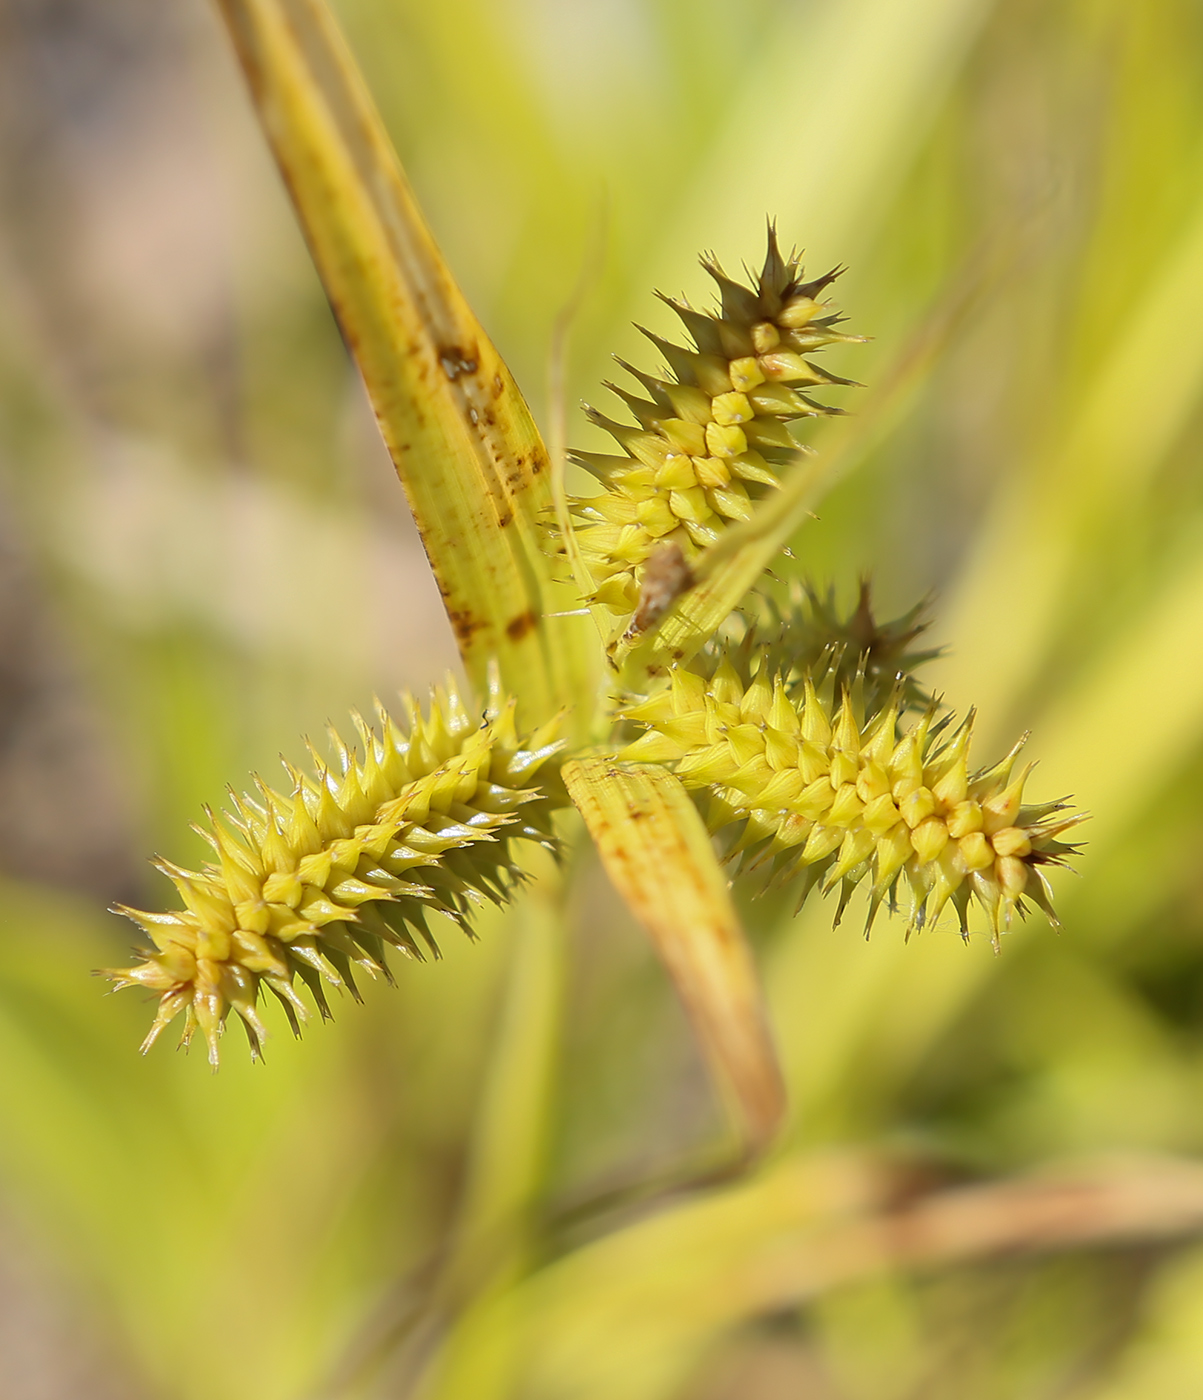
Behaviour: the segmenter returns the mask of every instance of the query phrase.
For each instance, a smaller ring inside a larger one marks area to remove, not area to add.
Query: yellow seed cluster
[[[750,516],[754,500],[780,485],[778,472],[797,459],[800,449],[786,427],[787,420],[839,411],[814,401],[804,391],[815,386],[851,383],[823,372],[804,356],[834,342],[858,340],[837,330],[839,319],[819,297],[837,273],[804,283],[796,256],[783,260],[770,228],[768,255],[754,288],[732,282],[712,259],[702,263],[721,289],[721,311],[709,315],[666,297],[695,342],[692,351],[648,335],[666,359],[673,378],[659,379],[622,364],[647,389],[648,399],[609,385],[629,407],[637,425],[619,424],[590,409],[590,419],[611,434],[623,449],[622,457],[576,451],[572,458],[601,478],[603,493],[572,501],[577,540],[595,583],[595,600],[625,619],[638,607],[641,568],[660,543],[675,542],[689,562],[718,539],[726,525]]]
[[[507,846],[512,836],[552,845],[549,817],[553,802],[534,780],[559,746],[552,724],[523,739],[516,733],[513,703],[494,707],[482,723],[469,714],[452,686],[436,693],[426,717],[412,697],[404,697],[407,724],[400,726],[378,705],[378,732],[355,715],[363,758],[331,733],[335,761],[329,766],[315,756],[315,777],[287,766],[293,787],[288,797],[257,780],[257,796],[233,797],[233,811],[201,831],[218,858],[198,872],[156,861],[175,885],[186,908],[164,914],[118,909],[139,924],[155,946],[137,967],[106,972],[120,986],[142,986],[160,994],[159,1008],[143,1051],[177,1015],[184,1014],[183,1044],[200,1028],[216,1067],[220,1034],[231,1009],[241,1018],[256,1056],[266,1032],[257,1007],[262,986],[281,1001],[295,1033],[310,1015],[294,984],[299,976],[324,1017],[329,1014],[323,983],[357,996],[352,968],[387,977],[386,944],[420,957],[414,931],[438,954],[424,919],[431,909],[462,923],[483,897],[500,900],[519,876]]]
[[[764,863],[776,880],[804,872],[804,894],[822,879],[827,889],[843,882],[842,909],[855,884],[868,875],[872,883],[870,920],[904,874],[913,894],[911,928],[935,919],[950,899],[959,912],[964,933],[971,901],[985,909],[994,935],[1006,930],[1026,897],[1052,915],[1051,896],[1041,866],[1060,861],[1072,848],[1055,839],[1082,818],[1064,815],[1061,803],[1024,807],[1022,793],[1030,768],[1010,777],[1019,746],[997,767],[971,776],[967,757],[972,715],[942,747],[932,708],[907,732],[900,734],[898,696],[866,721],[859,717],[846,690],[839,702],[821,696],[808,677],[793,698],[781,676],[760,672],[747,686],[726,661],[708,678],[677,669],[670,688],[626,712],[651,730],[623,752],[626,759],[671,763],[687,786],[712,789],[711,819],[713,830],[739,821],[744,827],[733,851],[747,865]]]

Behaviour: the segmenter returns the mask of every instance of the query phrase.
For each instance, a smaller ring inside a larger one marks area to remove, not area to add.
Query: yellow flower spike
[[[879,835],[891,830],[901,822],[901,815],[889,794],[885,793],[867,802],[863,813],[862,820],[865,827]]]
[[[791,806],[792,811],[810,821],[817,821],[826,816],[835,801],[835,793],[828,777],[819,777],[805,787]]]
[[[699,708],[706,692],[706,684],[704,678],[681,668],[674,668],[670,678],[671,700],[674,714],[679,715],[691,714]]]
[[[843,829],[816,824],[811,830],[801,853],[801,861],[806,864],[817,864],[835,852],[843,843],[846,834]]]
[[[314,780],[291,770],[295,794],[288,800],[257,779],[258,798],[234,798],[228,819],[243,835],[236,840],[211,813],[209,839],[218,861],[195,873],[163,861],[156,863],[178,888],[188,911],[163,916],[119,908],[150,934],[155,946],[136,967],[106,972],[118,986],[146,986],[160,993],[160,1005],[144,1049],[182,1012],[185,1042],[198,1028],[216,1065],[220,1034],[231,1012],[244,1026],[256,1058],[267,1033],[257,1009],[264,988],[280,1000],[296,1034],[308,1014],[293,985],[299,975],[324,1016],[329,1014],[320,982],[356,994],[352,966],[372,976],[386,975],[385,945],[417,955],[412,929],[427,942],[426,912],[434,909],[462,923],[477,900],[505,898],[520,875],[509,846],[514,838],[554,846],[550,813],[566,800],[541,773],[560,746],[551,720],[529,736],[518,736],[512,703],[494,704],[482,725],[473,720],[451,687],[437,695],[426,716],[409,696],[403,702],[410,722],[403,729],[382,711],[379,731],[356,721],[363,755],[332,737],[337,777],[320,764]],[[413,868],[422,881],[398,879],[398,872]]]
[[[888,777],[878,762],[865,753],[856,784],[857,792],[862,801],[867,805],[881,799],[890,801],[890,785]]]
[[[1010,907],[1014,906],[1023,895],[1027,887],[1027,868],[1018,853],[1002,856],[996,864],[996,876],[1004,898]]]
[[[726,739],[736,764],[741,768],[758,758],[763,757],[765,745],[765,735],[758,725],[750,723],[743,723],[728,727]]]
[[[218,857],[223,882],[235,904],[258,895],[262,872],[246,847],[240,843],[217,821],[211,808],[206,806],[202,809],[209,824],[209,830],[195,823],[191,826],[214,850]]]
[[[773,730],[780,734],[796,740],[801,734],[801,723],[795,707],[790,703],[783,678],[779,674],[773,678],[773,697],[768,716],[768,721]]]
[[[800,796],[805,783],[802,774],[795,768],[784,768],[774,772],[758,793],[752,795],[765,811],[775,811],[793,804]]]
[[[689,747],[665,733],[650,730],[624,750],[627,759],[633,762],[672,763],[685,757]]]
[[[947,903],[962,886],[966,877],[958,852],[947,845],[935,860],[926,865],[924,872],[927,883],[927,892],[922,908],[924,923],[935,923]],[[992,925],[993,929],[993,915],[991,910]]]
[[[1003,858],[1023,857],[1031,853],[1031,840],[1022,828],[1008,827],[994,833],[990,838],[991,844],[998,855]]]
[[[957,844],[967,871],[975,871],[987,869],[994,865],[995,853],[989,842],[981,831],[974,831],[960,839]]]
[[[673,767],[688,789],[722,788],[722,800],[710,803],[707,822],[715,833],[727,832],[727,856],[743,872],[772,883],[792,869],[808,889],[841,887],[840,913],[858,882],[872,871],[869,920],[903,877],[913,890],[912,928],[921,928],[953,901],[964,924],[971,904],[985,911],[992,935],[1006,930],[1014,911],[1024,912],[1028,901],[1052,915],[1042,867],[1063,863],[1074,849],[1057,839],[1080,818],[1055,803],[1044,807],[1020,806],[1027,771],[1008,783],[1016,748],[1001,764],[968,780],[972,713],[940,747],[946,727],[931,705],[901,734],[905,661],[888,681],[870,678],[866,664],[842,673],[842,650],[826,648],[813,671],[767,670],[768,656],[788,654],[788,645],[765,651],[751,626],[743,636],[695,659],[695,682],[674,671],[671,720],[659,699],[632,707],[625,714],[648,731],[619,757],[647,759],[652,754]],[[871,707],[863,723],[857,714],[858,696]],[[834,699],[836,676],[852,678]]]
[[[657,540],[673,540],[691,566],[731,525],[751,517],[757,500],[776,489],[803,452],[786,427],[787,421],[838,412],[791,388],[852,383],[823,372],[803,356],[828,344],[858,340],[835,329],[840,318],[817,298],[835,274],[804,283],[797,255],[783,259],[770,227],[766,260],[752,288],[731,281],[711,259],[702,264],[718,286],[721,306],[713,314],[699,311],[680,300],[662,298],[681,320],[693,344],[689,349],[645,332],[669,367],[662,376],[651,375],[619,361],[647,396],[607,384],[631,412],[635,424],[619,423],[591,409],[589,420],[613,436],[624,456],[579,452],[570,456],[599,479],[603,494],[573,498],[569,504],[577,542],[590,575],[599,582],[592,600],[617,614],[612,642],[622,637],[634,611],[644,567]],[[619,551],[607,522],[638,521],[646,531]],[[737,483],[723,463],[741,461]],[[793,317],[796,325],[777,324],[782,315]]]
[[[833,826],[846,827],[859,826],[865,805],[857,795],[855,783],[849,782],[839,786],[835,792],[835,798],[824,819]]]
[[[905,828],[896,824],[878,837],[876,844],[876,863],[874,891],[878,898],[883,897],[892,887],[896,878],[914,854],[913,845]]]
[[[935,812],[937,805],[936,799],[929,789],[920,787],[906,795],[899,803],[899,808],[904,821],[913,830],[917,828]]]

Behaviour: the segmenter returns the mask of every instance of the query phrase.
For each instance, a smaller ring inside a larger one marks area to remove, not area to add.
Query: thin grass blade
[[[564,781],[596,844],[609,877],[652,940],[675,985],[716,1078],[731,1103],[747,1145],[754,1150],[765,1146],[776,1132],[785,1109],[784,1089],[775,1051],[769,1035],[757,970],[704,824],[682,784],[666,770],[653,765],[620,765],[606,759],[585,758],[565,764]]]
[[[554,515],[546,451],[521,392],[456,285],[420,213],[379,116],[332,16],[321,0],[220,0],[255,102],[335,314],[362,374],[384,438],[406,490],[469,675],[483,690],[489,657],[497,657],[505,685],[520,683],[525,723],[536,723],[591,692],[591,661],[597,647],[587,617],[549,616],[578,606],[575,588],[555,581],[543,545],[544,523]]]

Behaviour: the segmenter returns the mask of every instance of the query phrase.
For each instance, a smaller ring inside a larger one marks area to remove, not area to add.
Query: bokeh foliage
[[[904,945],[897,925],[880,923],[868,946],[821,907],[750,905],[791,1090],[791,1129],[761,1181],[553,1263],[589,1233],[541,1227],[587,1195],[687,1161],[717,1134],[693,1050],[663,977],[590,863],[571,873],[567,940],[541,905],[487,921],[476,947],[447,936],[446,955],[295,1046],[280,1033],[263,1068],[135,1053],[145,1008],[104,1000],[87,971],[119,958],[129,935],[99,910],[112,898],[154,899],[129,852],[174,848],[203,800],[378,689],[432,680],[452,654],[434,593],[214,17],[197,6],[165,31],[130,2],[114,8],[110,82],[138,73],[157,131],[110,99],[108,138],[53,85],[5,84],[10,163],[2,235],[3,505],[23,602],[56,651],[20,650],[48,693],[78,692],[92,717],[41,739],[33,788],[13,779],[0,965],[2,1212],[37,1239],[126,1372],[151,1396],[299,1397],[379,1342],[381,1393],[398,1393],[404,1367],[386,1345],[411,1273],[442,1247],[454,1253],[421,1395],[713,1400],[722,1396],[1179,1398],[1203,1383],[1203,1257],[1188,1245],[877,1277],[784,1307],[733,1287],[743,1248],[793,1226],[779,1183],[819,1148],[905,1153],[990,1175],[1087,1154],[1203,1150],[1203,806],[1203,471],[1203,12],[1188,0],[844,0],[753,0],[738,11],[709,0],[429,5],[351,0],[338,6],[437,238],[542,422],[552,325],[586,267],[569,364],[569,397],[598,400],[610,350],[645,361],[631,318],[668,329],[650,289],[704,294],[694,254],[709,246],[731,267],[759,255],[766,212],[818,270],[845,260],[840,301],[874,343],[834,367],[872,383],[939,299],[970,280],[971,309],[869,459],[839,482],[793,544],[806,572],[846,592],[869,570],[887,610],[935,590],[939,685],[957,709],[978,702],[982,751],[1030,727],[1042,785],[1095,811],[1078,881],[1061,880],[1062,934],[1034,922],[991,952],[938,929]],[[78,33],[16,6],[14,53],[47,65]],[[593,1327],[591,1316],[622,1318],[634,1279],[644,1287],[639,1329]],[[30,703],[5,708],[13,746],[30,740]],[[569,416],[572,441],[594,447],[590,428]]]

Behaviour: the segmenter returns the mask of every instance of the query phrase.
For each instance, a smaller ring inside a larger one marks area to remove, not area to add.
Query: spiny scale
[[[842,886],[837,922],[856,884],[871,877],[870,922],[905,874],[913,898],[908,932],[934,920],[951,900],[966,936],[971,902],[985,909],[995,941],[1029,899],[1056,921],[1042,866],[1063,863],[1074,848],[1057,838],[1083,819],[1060,804],[1024,805],[1021,795],[1031,767],[1011,778],[1022,740],[998,766],[972,775],[967,764],[972,713],[944,743],[938,742],[947,725],[932,705],[908,731],[900,731],[901,686],[876,713],[865,714],[854,699],[856,687],[836,693],[838,665],[828,665],[821,676],[805,675],[799,688],[788,685],[786,675],[761,667],[747,683],[725,657],[708,677],[683,669],[673,671],[669,688],[625,712],[650,730],[621,755],[627,759],[671,764],[687,787],[710,790],[707,818],[712,832],[738,826],[728,856],[772,885],[801,875],[803,897],[822,880],[826,889]]]
[[[400,727],[378,703],[376,732],[354,715],[363,758],[331,731],[332,765],[314,755],[314,777],[285,765],[292,782],[291,796],[272,790],[256,777],[256,796],[230,794],[232,810],[200,831],[218,857],[199,872],[156,861],[182,896],[185,909],[161,914],[118,908],[140,926],[155,946],[135,968],[105,971],[120,987],[141,986],[161,994],[144,1052],[177,1015],[184,1014],[183,1045],[200,1029],[216,1067],[219,1037],[231,1009],[241,1018],[256,1057],[267,1033],[257,1007],[263,986],[281,1002],[295,1034],[311,1014],[295,985],[300,978],[324,1019],[330,1015],[325,985],[358,995],[352,969],[388,977],[385,946],[422,958],[416,936],[438,956],[425,916],[435,910],[465,927],[476,904],[504,900],[521,876],[508,844],[516,836],[554,849],[549,815],[558,801],[535,783],[541,769],[560,748],[554,722],[521,739],[515,728],[513,701],[494,700],[482,723],[468,714],[452,683],[435,691],[426,717],[413,697],[403,696],[406,724]]]
[[[681,318],[695,345],[689,350],[644,332],[665,358],[671,378],[657,378],[619,361],[644,389],[647,397],[608,384],[633,414],[635,424],[618,423],[590,408],[589,417],[614,437],[624,452],[619,457],[576,451],[571,458],[601,479],[603,494],[571,501],[577,541],[595,583],[594,599],[616,615],[620,633],[638,608],[642,568],[659,544],[675,543],[690,564],[732,523],[749,518],[755,501],[780,485],[779,472],[798,460],[802,450],[786,428],[787,420],[840,412],[808,395],[812,388],[853,383],[824,372],[804,356],[833,343],[862,340],[836,329],[842,319],[818,298],[839,272],[803,282],[797,254],[784,260],[770,226],[766,260],[753,288],[730,280],[711,256],[702,263],[719,287],[721,305],[718,314],[699,312],[681,300],[662,298]]]
[[[855,607],[847,612],[838,606],[833,589],[823,595],[807,581],[791,580],[787,601],[756,593],[726,622],[720,639],[710,641],[689,668],[707,677],[724,662],[732,666],[746,687],[758,672],[781,674],[791,695],[809,676],[820,689],[824,676],[836,694],[849,688],[867,716],[875,715],[899,692],[904,710],[923,710],[932,699],[912,673],[939,654],[939,649],[918,650],[912,644],[928,629],[925,600],[891,621],[879,623],[873,609],[870,584],[862,580]]]

